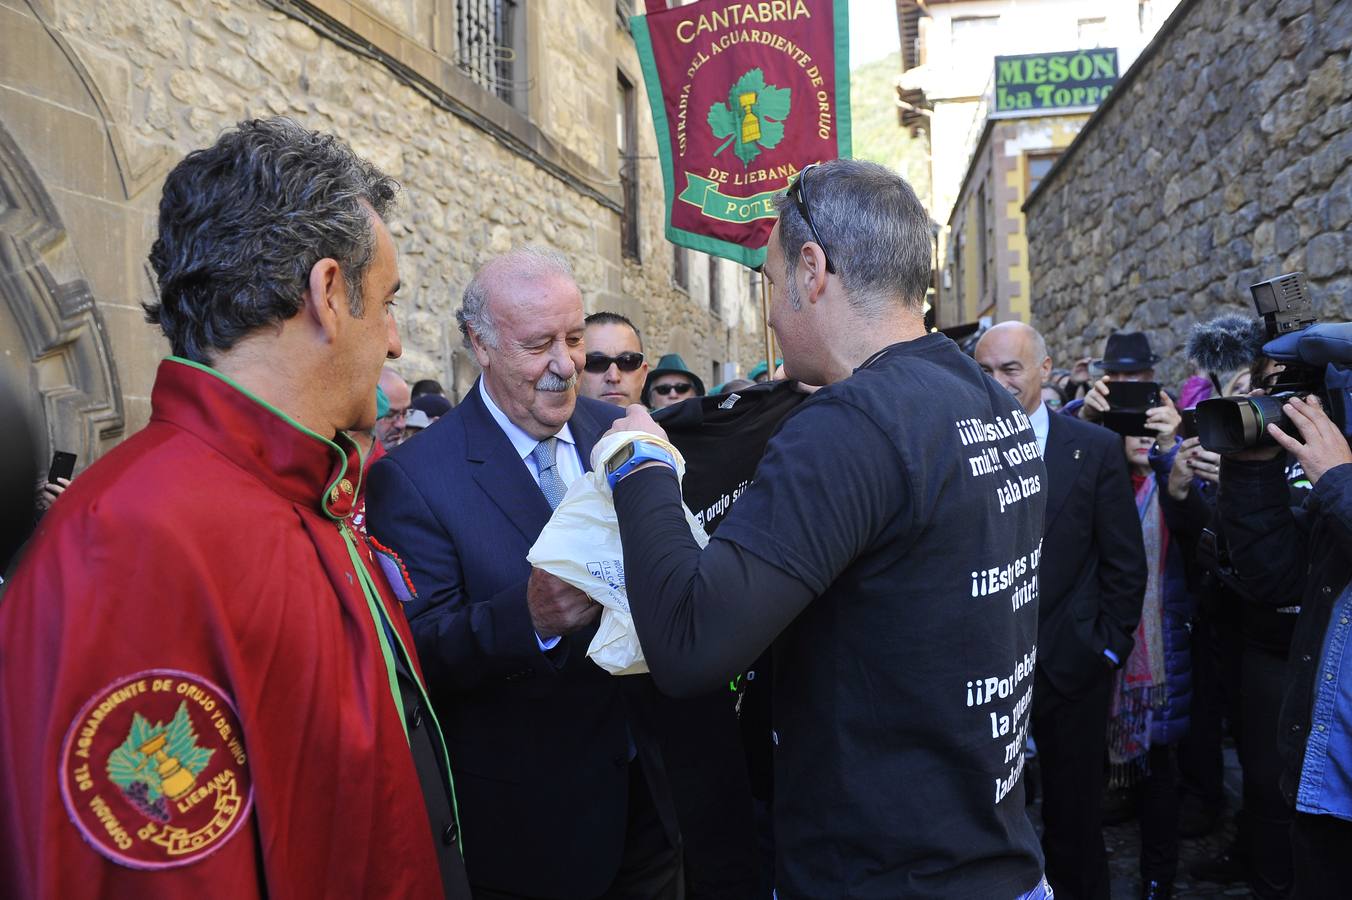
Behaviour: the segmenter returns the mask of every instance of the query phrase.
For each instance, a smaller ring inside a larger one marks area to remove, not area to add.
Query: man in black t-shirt
[[[674,696],[710,690],[774,645],[776,891],[780,898],[1045,898],[1040,847],[1023,807],[1022,764],[1037,647],[1036,585],[1046,476],[1026,414],[944,335],[925,333],[921,309],[930,274],[928,216],[910,188],[890,170],[865,162],[841,160],[805,169],[779,204],[779,218],[767,249],[766,274],[777,287],[769,318],[783,348],[788,377],[826,386],[787,415],[759,467],[703,552],[688,534],[673,469],[654,445],[630,442],[607,461],[623,540],[631,611],[657,686]],[[632,406],[615,430],[662,431],[641,407]]]

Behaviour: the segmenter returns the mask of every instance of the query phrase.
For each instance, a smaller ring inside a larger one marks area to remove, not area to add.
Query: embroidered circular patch
[[[119,679],[89,700],[74,719],[63,741],[60,760],[60,788],[69,817],[89,844],[113,862],[137,869],[158,869],[186,865],[210,855],[232,837],[248,818],[252,800],[252,788],[239,718],[233,703],[217,685],[189,672],[153,668]]]

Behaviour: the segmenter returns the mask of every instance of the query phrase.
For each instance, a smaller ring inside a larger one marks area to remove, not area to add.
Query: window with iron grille
[[[513,106],[523,105],[525,71],[524,48],[524,23],[518,0],[453,0],[451,14],[454,37],[455,60],[458,68],[479,85]]]
[[[619,159],[619,171],[623,203],[621,215],[621,240],[623,256],[636,261],[640,259],[640,247],[638,223],[638,160],[635,87],[623,74],[619,72],[617,86],[617,132]]]

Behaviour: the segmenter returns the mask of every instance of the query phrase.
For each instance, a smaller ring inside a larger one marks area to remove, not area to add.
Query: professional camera
[[[1259,354],[1283,365],[1283,369],[1253,386],[1265,388],[1266,396],[1217,398],[1204,401],[1197,406],[1196,427],[1202,445],[1213,452],[1228,453],[1276,443],[1265,429],[1272,422],[1294,437],[1299,433],[1282,409],[1287,400],[1312,394],[1319,396],[1331,419],[1348,435],[1352,408],[1352,324],[1319,324],[1302,273],[1292,273],[1250,286],[1257,311],[1263,322],[1267,339]]]

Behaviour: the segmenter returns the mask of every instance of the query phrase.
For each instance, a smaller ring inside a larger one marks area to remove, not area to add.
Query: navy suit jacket
[[[552,513],[537,483],[485,405],[477,383],[457,408],[374,464],[369,475],[367,521],[370,534],[401,558],[416,594],[405,608],[450,757],[461,818],[467,870],[474,886],[534,897],[599,896],[618,871],[625,842],[631,733],[651,782],[662,769],[645,730],[633,726],[624,696],[631,687],[585,658],[596,626],[565,637],[548,654],[539,649],[525,598],[531,567],[525,556]],[[619,407],[580,397],[569,425],[586,470],[595,442],[624,411]]]
[[[1143,538],[1120,435],[1068,415],[1051,413],[1044,459],[1049,483],[1039,581],[1039,627],[1038,666],[1056,691],[1072,699],[1090,689],[1104,670],[1103,650],[1110,649],[1124,664],[1133,645],[1147,579]]]

